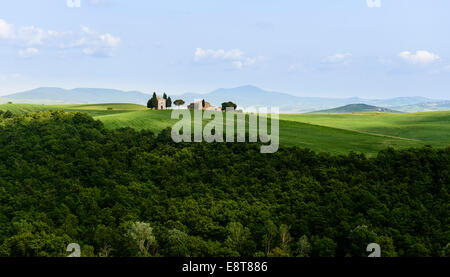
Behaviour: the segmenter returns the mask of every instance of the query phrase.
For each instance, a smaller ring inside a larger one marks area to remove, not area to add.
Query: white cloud
[[[337,53],[337,54],[330,56],[327,57],[323,59],[323,62],[328,63],[346,63],[350,62],[352,55],[351,53]]]
[[[249,67],[255,65],[257,61],[257,59],[251,58],[246,58],[240,61],[233,61],[232,63],[235,68],[240,69],[244,68],[245,67]]]
[[[255,58],[247,57],[244,52],[239,49],[234,49],[226,51],[227,50],[221,49],[215,50],[211,49],[207,49],[197,48],[194,54],[194,60],[197,62],[205,61],[207,62],[222,61],[231,62],[231,64],[234,68],[239,69],[255,65],[258,61],[263,58]]]
[[[52,36],[53,32],[47,32],[42,29],[38,28],[34,26],[29,26],[27,27],[22,27],[17,31],[17,35],[16,37],[17,39],[22,41],[28,45],[42,45],[44,42],[44,40]]]
[[[74,47],[83,47],[82,51],[85,55],[104,56],[112,56],[114,50],[118,47],[121,42],[120,37],[115,37],[109,33],[103,34],[99,34],[96,32],[85,26],[81,26],[82,31],[84,36],[80,38],[71,45]]]
[[[382,2],[381,4],[381,0],[366,0],[367,6],[370,8],[381,8]]]
[[[196,61],[199,61],[203,59],[212,59],[233,60],[240,60],[244,55],[244,53],[239,49],[235,49],[228,51],[226,51],[222,49],[217,50],[197,48],[195,53],[195,57]]]
[[[114,48],[118,46],[120,44],[121,40],[119,37],[115,37],[108,33],[105,34],[100,36],[101,41],[105,43],[105,45],[110,46],[108,47]]]
[[[30,46],[35,45],[39,45],[48,44],[48,40],[60,36],[61,34],[55,31],[51,30],[44,30],[40,28],[33,26],[29,26],[21,27],[17,29],[12,24],[8,24],[5,20],[0,19],[0,39],[8,40],[14,42],[18,44]]]
[[[96,34],[95,31],[91,30],[90,28],[85,26],[81,26],[82,32],[83,32],[88,35],[94,35]]]
[[[81,0],[67,0],[66,3],[67,7],[72,8],[80,8],[81,6]]]
[[[9,41],[21,49],[18,52],[21,57],[29,56],[34,53],[25,51],[28,49],[36,49],[35,46],[60,49],[64,51],[69,49],[78,50],[83,54],[87,55],[102,56],[113,56],[116,48],[120,45],[121,39],[109,33],[102,34],[90,29],[85,26],[81,26],[81,31],[75,32],[71,31],[63,32],[59,32],[52,30],[46,30],[33,26],[28,26],[17,28],[1,19],[0,20],[0,38]]]
[[[116,48],[120,45],[121,41],[120,37],[115,37],[109,33],[103,34],[98,34],[94,31],[91,30],[86,27],[82,27],[85,36],[76,41],[72,46],[78,47],[82,47],[82,53],[86,55],[95,56],[113,56]]]
[[[34,48],[25,48],[27,49],[22,49],[18,51],[19,56],[23,58],[29,58],[33,56],[38,55],[40,53],[38,49]]]
[[[414,64],[427,64],[432,63],[440,59],[441,58],[437,55],[433,53],[429,52],[425,50],[419,50],[414,53],[413,53],[409,51],[404,51],[398,54],[399,57],[408,62]]]
[[[9,39],[13,38],[14,34],[13,30],[13,26],[5,21],[1,19],[0,20],[0,39]]]

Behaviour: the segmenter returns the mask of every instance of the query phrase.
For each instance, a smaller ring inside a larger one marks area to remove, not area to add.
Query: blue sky
[[[0,0],[0,95],[43,86],[54,86],[66,88],[83,87],[99,87],[150,92],[155,91],[176,94],[187,92],[208,92],[217,88],[251,84],[265,89],[305,96],[387,98],[397,96],[423,96],[433,98],[450,99],[450,0],[317,0],[313,1],[287,0],[181,0],[177,1],[111,0],[78,0],[48,0]]]

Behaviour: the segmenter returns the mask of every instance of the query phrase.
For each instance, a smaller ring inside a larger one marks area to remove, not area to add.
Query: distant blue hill
[[[312,112],[313,113],[333,114],[340,113],[352,113],[371,112],[380,112],[397,113],[401,113],[401,112],[386,108],[369,105],[363,104],[350,104],[348,105],[331,109],[323,110]]]
[[[107,103],[125,103],[146,104],[151,95],[135,91],[124,91],[112,89],[92,88],[78,88],[69,90],[60,88],[50,87],[44,87],[35,89],[4,96],[2,97],[14,102],[40,104],[84,104]]]
[[[397,107],[393,107],[393,109],[398,110],[404,112],[408,112],[429,111],[437,111],[450,110],[450,101],[429,101],[425,102],[411,105],[405,105]]]
[[[439,100],[433,100],[423,97],[400,97],[389,99],[364,99],[356,97],[348,98],[334,98],[312,97],[300,97],[284,93],[268,91],[252,86],[244,86],[240,87],[227,89],[223,88],[205,94],[187,93],[179,96],[188,103],[195,100],[204,99],[214,105],[219,105],[223,102],[228,101],[232,101],[242,107],[259,106],[278,106],[282,112],[309,112],[339,107],[352,104],[358,104],[362,103],[368,105],[388,107],[408,105],[416,105],[422,103],[433,101],[441,101]]]

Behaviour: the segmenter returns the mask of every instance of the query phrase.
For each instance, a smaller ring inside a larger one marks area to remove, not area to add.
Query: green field
[[[337,128],[366,133],[382,135],[414,140],[436,146],[445,147],[450,145],[450,111],[442,112],[429,112],[401,114],[395,113],[366,113],[344,114],[284,114],[280,116],[284,120]]]
[[[426,145],[431,145],[435,147],[445,147],[450,146],[450,112],[429,112],[409,114],[377,113],[333,114],[280,114],[280,145],[307,147],[313,150],[327,152],[334,154],[343,154],[352,151],[365,153],[370,156],[375,155],[378,151],[390,146],[397,148],[419,147]],[[132,127],[139,130],[148,129],[157,132],[174,124],[177,120],[171,120],[171,111],[150,111],[143,106],[132,104],[106,104],[84,105],[44,105],[22,104],[6,104],[0,106],[0,110],[20,113],[47,110],[60,110],[85,112],[104,123],[107,128]]]

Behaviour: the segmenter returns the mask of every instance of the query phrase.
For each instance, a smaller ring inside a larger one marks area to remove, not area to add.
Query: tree
[[[266,221],[265,226],[266,232],[263,238],[263,242],[265,247],[266,256],[267,254],[268,256],[272,249],[274,238],[275,238],[278,231],[276,225],[271,220],[267,220],[269,221]]]
[[[378,236],[375,242],[380,245],[381,251],[381,256],[384,257],[397,257],[398,255],[395,249],[394,243],[392,238],[388,236]]]
[[[311,244],[310,244],[307,236],[305,235],[303,235],[299,240],[297,244],[297,257],[309,257],[309,256],[311,252]]]
[[[442,249],[441,253],[441,257],[450,257],[450,243],[449,243]]]
[[[163,99],[167,100],[167,96],[166,93],[163,93]]]
[[[110,245],[105,245],[101,247],[98,254],[99,257],[109,257],[112,249],[111,249]]]
[[[172,107],[172,102],[171,97],[168,97],[167,101],[166,102],[166,107],[169,107],[167,108]]]
[[[156,95],[156,93],[154,92],[152,97],[148,100],[147,104],[147,108],[152,109],[154,108],[153,101],[153,100]]]
[[[222,111],[226,111],[227,107],[232,108],[235,110],[236,110],[237,106],[237,105],[230,101],[228,102],[226,102],[222,103]]]
[[[180,106],[184,105],[185,103],[186,102],[181,99],[178,99],[174,101],[174,104],[179,107]]]
[[[336,252],[337,244],[331,239],[327,237],[323,237],[313,236],[311,239],[312,251],[312,255],[315,257],[334,257]]]
[[[142,222],[136,222],[131,224],[128,233],[129,237],[135,242],[138,247],[140,252],[143,256],[147,256],[151,247],[155,248],[156,244],[156,240],[154,235],[153,234],[153,229],[154,228],[150,227],[150,224]]]
[[[372,231],[367,225],[359,225],[350,232],[349,237],[349,248],[350,256],[355,257],[366,257],[367,253],[365,247],[369,244],[375,242],[377,238],[377,234]]]
[[[154,92],[152,97],[147,103],[147,108],[154,109],[156,109],[158,106],[158,102],[156,93]]]
[[[277,247],[272,250],[271,251],[267,256],[270,257],[289,257],[289,253],[286,251],[278,247]]]
[[[289,243],[290,243],[292,238],[291,237],[289,230],[290,230],[290,227],[285,224],[282,224],[279,229],[280,229],[281,247],[281,249],[285,251],[285,252],[289,252],[288,247],[289,249]]]
[[[184,257],[189,256],[188,245],[189,236],[185,233],[177,229],[172,229],[168,231],[168,238],[169,252],[170,256],[180,257]]]
[[[202,108],[205,108],[206,106],[205,100],[203,98],[202,103]]]
[[[245,244],[250,237],[250,230],[246,227],[244,228],[242,224],[238,222],[232,222],[227,225],[227,228],[229,235],[226,240],[225,243],[228,247],[234,251],[238,252],[238,253],[242,251]]]

